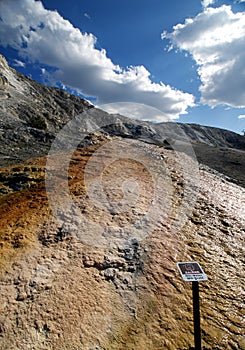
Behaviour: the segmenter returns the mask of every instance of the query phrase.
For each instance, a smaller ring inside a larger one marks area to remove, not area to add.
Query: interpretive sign
[[[182,277],[184,281],[190,282],[197,281],[197,282],[201,281],[205,281],[208,279],[206,275],[199,264],[200,263],[194,262],[179,262],[178,261],[177,266]]]
[[[200,316],[199,293],[199,281],[205,281],[208,279],[206,275],[199,264],[200,263],[194,262],[178,262],[177,265],[179,271],[184,281],[191,282],[192,282],[193,305],[194,330],[194,334],[195,350],[201,350],[201,337]]]

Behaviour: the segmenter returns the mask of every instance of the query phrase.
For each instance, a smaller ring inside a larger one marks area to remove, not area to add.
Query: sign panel
[[[206,275],[199,264],[200,263],[194,262],[179,262],[178,261],[177,266],[182,277],[184,281],[190,282],[197,281],[205,281],[208,279]]]

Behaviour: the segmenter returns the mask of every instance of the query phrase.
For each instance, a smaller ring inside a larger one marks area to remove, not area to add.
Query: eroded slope
[[[244,336],[244,228],[244,189],[202,167],[197,175],[192,173],[196,166],[193,159],[173,151],[135,141],[102,136],[96,139],[90,147],[77,149],[71,160],[68,174],[70,195],[79,210],[67,214],[62,220],[51,213],[44,182],[45,159],[39,159],[25,163],[17,168],[2,169],[1,226],[0,236],[1,264],[0,349],[77,349],[138,350],[188,349],[193,345],[192,322],[191,285],[182,281],[176,269],[176,261],[198,260],[207,273],[209,281],[201,284],[201,304],[203,339],[204,347],[208,349],[245,349]],[[122,148],[137,150],[145,158],[136,160],[129,152],[123,159],[110,151],[114,142]],[[62,193],[64,182],[58,168],[54,199],[66,198]],[[102,181],[105,208],[99,206],[100,188],[94,186]],[[101,163],[101,156],[106,166],[97,179],[94,175]],[[13,178],[22,179],[21,186],[13,187]]]

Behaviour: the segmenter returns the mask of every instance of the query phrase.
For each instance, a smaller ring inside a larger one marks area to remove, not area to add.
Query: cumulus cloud
[[[210,5],[214,4],[216,0],[203,0],[202,2],[202,6],[205,8],[209,6]]]
[[[137,103],[133,102],[115,102],[117,103],[112,103],[100,105],[96,106],[111,114],[118,114],[125,115],[133,119],[150,120],[154,121],[155,122],[167,122],[169,119],[165,114],[158,109],[142,103],[142,104]]]
[[[209,7],[195,17],[186,19],[185,23],[174,26],[172,33],[162,32],[162,38],[170,40],[173,46],[177,46],[181,50],[188,51],[196,62],[198,66],[198,71],[202,84],[200,87],[201,96],[201,102],[207,104],[212,107],[219,105],[226,105],[234,107],[245,107],[245,13],[240,12],[234,14],[230,6],[224,5],[218,8]]]
[[[245,119],[245,115],[240,115],[239,114],[238,119]]]
[[[85,96],[96,97],[96,104],[102,104],[116,102],[134,102],[147,104],[159,109],[169,118],[176,118],[181,114],[185,114],[188,107],[194,106],[194,99],[193,95],[180,91],[162,83],[151,82],[150,73],[144,66],[134,66],[123,68],[113,63],[104,49],[100,50],[96,49],[96,38],[93,34],[83,33],[62,17],[58,12],[45,9],[40,1],[30,0],[9,0],[0,2],[1,23],[0,28],[0,42],[4,47],[8,45],[18,50],[19,56],[31,62],[37,62],[56,68],[52,76],[54,80],[81,92]]]

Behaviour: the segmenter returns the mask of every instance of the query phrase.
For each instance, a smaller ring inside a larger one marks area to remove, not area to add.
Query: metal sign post
[[[199,284],[197,281],[193,281],[192,283],[193,303],[193,309],[194,329],[194,334],[195,350],[201,350],[201,335],[200,318],[200,314],[199,295]]]
[[[181,275],[184,280],[185,281],[192,282],[193,307],[194,329],[194,334],[195,350],[201,350],[201,338],[200,315],[199,292],[199,281],[206,281],[207,277],[200,265],[196,262],[179,262],[178,261],[177,266]]]

